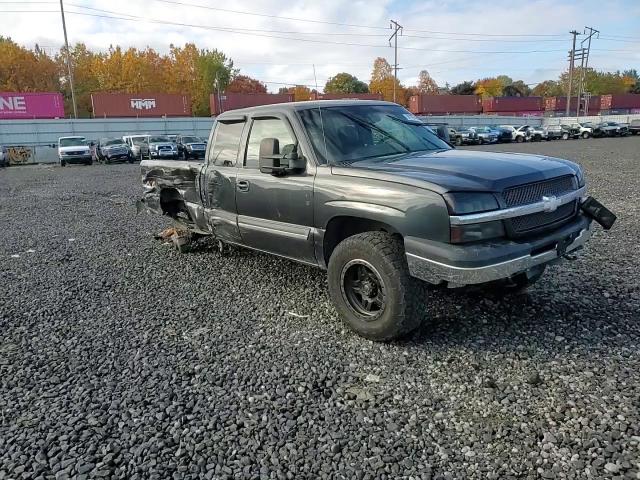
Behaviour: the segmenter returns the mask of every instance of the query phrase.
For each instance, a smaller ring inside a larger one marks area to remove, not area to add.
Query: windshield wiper
[[[340,113],[353,121],[363,126],[371,128],[375,130],[381,134],[393,140],[394,141],[408,152],[410,152],[411,148],[395,137],[389,133],[372,123],[359,118],[344,112],[340,112]]]

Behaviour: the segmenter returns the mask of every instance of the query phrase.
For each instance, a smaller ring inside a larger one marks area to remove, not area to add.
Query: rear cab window
[[[217,122],[212,138],[213,143],[209,151],[208,162],[215,165],[222,166],[234,166],[237,160],[243,131],[246,122],[235,122],[229,123]]]

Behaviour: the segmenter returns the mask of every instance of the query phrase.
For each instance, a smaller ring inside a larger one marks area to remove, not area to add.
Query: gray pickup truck
[[[592,234],[592,218],[609,229],[616,217],[586,194],[585,178],[580,167],[571,161],[534,155],[462,151],[452,148],[404,108],[392,103],[373,101],[313,101],[263,106],[225,112],[219,116],[211,133],[204,162],[146,160],[141,163],[144,194],[138,207],[174,218],[195,235],[210,235],[222,244],[239,245],[327,269],[330,295],[339,314],[354,331],[367,338],[382,341],[394,339],[416,328],[428,314],[429,299],[424,294],[424,283],[453,287],[488,283],[503,292],[527,287],[540,278],[546,266],[581,248]]]

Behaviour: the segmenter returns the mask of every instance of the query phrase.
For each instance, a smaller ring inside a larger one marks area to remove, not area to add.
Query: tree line
[[[105,52],[94,52],[80,42],[69,49],[73,70],[79,116],[91,117],[91,92],[138,93],[144,92],[186,94],[191,97],[193,114],[197,116],[210,116],[209,95],[215,91],[246,93],[267,93],[267,87],[263,82],[240,73],[232,59],[219,50],[199,49],[193,42],[180,46],[171,45],[167,54],[161,54],[151,48],[146,49],[111,47]],[[420,71],[416,84],[408,86],[395,79],[392,66],[381,56],[374,60],[371,76],[368,83],[347,72],[341,72],[329,78],[324,86],[324,93],[380,93],[385,100],[393,100],[394,85],[397,103],[407,105],[411,94],[447,94],[491,96],[547,96],[566,95],[568,83],[568,72],[563,72],[558,79],[541,82],[532,88],[521,80],[514,80],[506,75],[463,82],[454,86],[439,86],[426,70]],[[65,99],[67,112],[72,112],[70,87],[67,80],[66,53],[64,49],[55,55],[48,55],[36,45],[35,49],[28,49],[0,35],[0,57],[4,66],[0,70],[0,91],[36,92],[41,91],[60,91]],[[601,72],[590,68],[584,71],[585,89],[595,95],[627,92],[640,93],[640,76],[634,68],[620,72]],[[279,88],[280,93],[292,93],[296,101],[308,100],[315,91],[304,85]],[[574,79],[580,78],[583,72],[578,67],[574,74]],[[573,85],[577,94],[578,82],[574,80]]]

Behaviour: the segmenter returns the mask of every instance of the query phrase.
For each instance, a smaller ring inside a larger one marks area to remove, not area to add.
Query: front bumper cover
[[[591,219],[584,215],[579,215],[574,221],[551,233],[527,242],[517,242],[504,240],[468,245],[455,245],[429,241],[412,237],[405,237],[406,255],[410,273],[414,277],[436,284],[444,282],[454,285],[462,285],[479,284],[511,277],[539,265],[555,263],[561,260],[564,255],[582,248],[591,236],[594,228]]]

